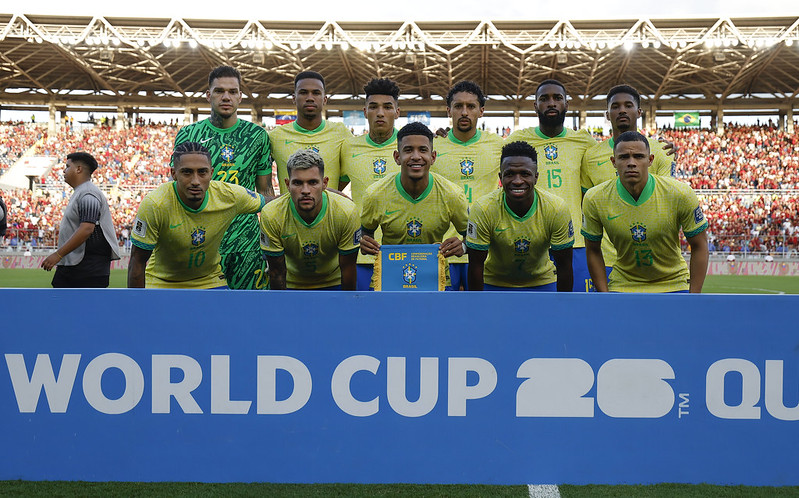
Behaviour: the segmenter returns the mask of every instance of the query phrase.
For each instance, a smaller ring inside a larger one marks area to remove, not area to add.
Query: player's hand
[[[380,245],[375,239],[371,237],[366,235],[361,235],[360,245],[361,253],[367,255],[377,255],[380,249]]]
[[[450,129],[450,127],[445,127],[447,128],[438,128],[435,133],[435,135],[439,137],[446,138]]]
[[[673,142],[669,141],[662,137],[659,137],[658,140],[659,142],[663,143],[663,149],[668,157],[673,155],[675,160],[677,159],[677,152],[679,151],[679,147],[674,144]]]
[[[462,256],[464,253],[462,240],[456,237],[452,237],[443,241],[440,246],[440,251],[444,257],[457,256]]]
[[[56,253],[51,253],[42,263],[40,267],[47,271],[51,271],[62,258]]]

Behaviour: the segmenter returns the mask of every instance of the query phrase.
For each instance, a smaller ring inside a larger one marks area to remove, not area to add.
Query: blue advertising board
[[[6,312],[0,333],[0,479],[245,482],[592,483],[638,483],[671,482],[764,485],[799,485],[799,340],[793,319],[799,300],[796,296],[595,295],[542,293],[366,292],[87,290],[8,290],[0,290]]]

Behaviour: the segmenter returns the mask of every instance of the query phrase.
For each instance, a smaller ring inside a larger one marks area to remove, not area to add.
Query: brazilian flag
[[[700,116],[699,112],[679,112],[674,114],[675,128],[700,127]]]

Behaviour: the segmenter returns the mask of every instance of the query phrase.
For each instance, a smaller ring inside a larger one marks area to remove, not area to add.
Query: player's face
[[[293,202],[298,212],[312,212],[320,208],[322,204],[323,192],[327,186],[328,182],[328,177],[323,178],[318,167],[315,166],[307,169],[300,169],[292,171],[290,177],[284,180],[287,186]]]
[[[611,159],[617,171],[619,179],[625,187],[638,186],[644,185],[648,180],[648,169],[654,157],[648,149],[647,144],[639,141],[626,141],[617,144],[614,151],[614,155]]]
[[[211,112],[223,118],[228,118],[235,115],[242,98],[239,81],[234,77],[220,77],[213,80],[210,88],[207,92],[207,99],[211,106]]]
[[[535,109],[541,125],[548,126],[562,126],[565,120],[568,105],[564,89],[557,85],[553,84],[548,84],[541,87],[536,94]]]
[[[522,156],[512,156],[503,158],[501,163],[499,177],[507,199],[520,200],[531,199],[534,194],[533,188],[537,181],[538,176],[537,165],[530,157]]]
[[[177,164],[171,169],[172,175],[176,183],[178,194],[183,202],[188,206],[194,209],[198,208],[203,202],[211,180],[213,172],[209,158],[201,154],[184,154],[179,160]]]
[[[420,135],[409,135],[404,137],[398,145],[398,150],[394,151],[394,158],[397,164],[401,165],[401,173],[403,177],[413,180],[419,180],[428,176],[430,167],[435,161],[436,154],[432,146],[432,142],[426,136]]]
[[[399,116],[399,109],[396,102],[392,96],[386,95],[371,95],[367,98],[364,110],[364,114],[369,124],[369,131],[383,135],[387,134],[393,130],[395,121]]]
[[[453,126],[461,132],[468,133],[476,129],[477,125],[478,119],[483,116],[484,108],[480,106],[478,98],[475,94],[467,92],[459,92],[454,94],[449,107],[447,108],[448,116],[453,120]]]
[[[314,78],[306,78],[298,81],[295,87],[294,101],[296,106],[297,112],[302,115],[305,119],[312,120],[319,116],[322,113],[327,100],[323,83],[319,80]]]
[[[63,173],[64,181],[72,187],[75,187],[78,174],[77,170],[78,168],[77,164],[72,161],[73,160],[68,159]]]
[[[636,129],[636,123],[642,112],[636,103],[632,95],[625,93],[618,93],[612,96],[606,114],[607,119],[611,122],[613,129],[622,132]]]

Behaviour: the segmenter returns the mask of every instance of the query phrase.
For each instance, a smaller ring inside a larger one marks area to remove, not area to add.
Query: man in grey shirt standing
[[[94,157],[86,152],[75,152],[67,155],[64,179],[74,190],[63,216],[58,237],[58,249],[45,259],[41,267],[47,271],[57,267],[52,283],[53,288],[104,288],[109,286],[110,261],[120,259],[118,243],[107,199],[97,186],[91,182],[91,177],[98,165]]]

